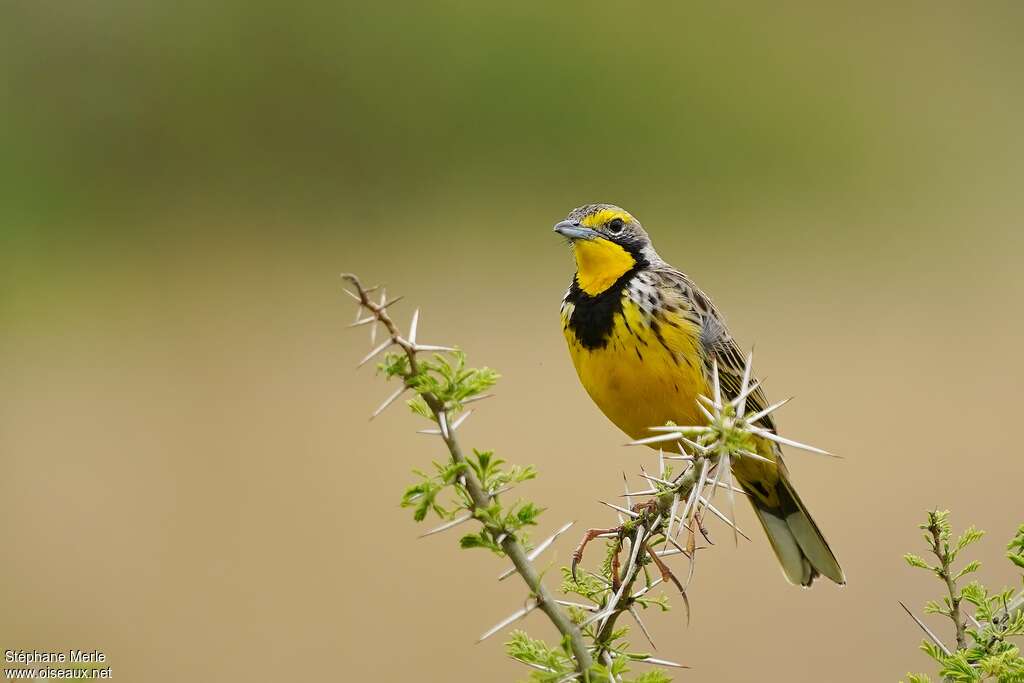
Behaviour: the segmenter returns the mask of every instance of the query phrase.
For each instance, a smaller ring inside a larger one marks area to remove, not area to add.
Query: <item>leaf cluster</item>
[[[428,394],[435,398],[449,415],[454,415],[463,409],[463,401],[481,394],[495,385],[500,376],[497,372],[487,367],[477,368],[466,367],[466,354],[459,349],[445,354],[435,354],[431,359],[418,359],[416,372],[412,373],[408,359],[404,354],[389,353],[377,368],[389,378],[400,377],[417,395],[408,402],[411,409],[422,417],[433,420],[435,415],[422,396]]]
[[[518,630],[512,632],[510,639],[506,644],[506,652],[512,658],[531,667],[532,671],[529,680],[533,683],[556,683],[563,680],[575,671],[568,642],[563,641],[560,647],[552,647],[542,641],[532,638],[522,631]],[[606,664],[595,664],[590,673],[592,681],[622,681],[626,683],[670,683],[672,679],[660,669],[649,670],[634,677],[627,678],[630,660],[626,656],[612,660],[611,667]]]
[[[1008,639],[1024,636],[1024,610],[1019,605],[1021,598],[1012,587],[994,592],[976,580],[961,587],[958,581],[965,576],[977,572],[982,565],[976,560],[969,561],[958,570],[953,567],[961,552],[982,538],[985,533],[971,526],[953,542],[948,511],[930,511],[925,523],[920,526],[935,562],[931,564],[918,555],[908,554],[903,557],[910,566],[931,572],[940,579],[947,588],[948,594],[939,601],[932,600],[925,604],[925,612],[942,615],[953,620],[961,646],[948,654],[936,644],[928,640],[922,642],[921,649],[939,664],[939,676],[946,681],[969,683],[992,680],[1002,683],[1024,683],[1024,660],[1018,646]],[[1007,546],[1007,557],[1017,567],[1024,568],[1024,524]],[[907,674],[908,683],[929,683],[930,679],[924,674]],[[973,609],[972,628],[962,622],[967,617],[961,613],[965,603]]]

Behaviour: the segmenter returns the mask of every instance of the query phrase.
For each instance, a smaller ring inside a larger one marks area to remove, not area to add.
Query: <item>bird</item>
[[[628,211],[611,204],[588,204],[575,209],[553,227],[571,245],[577,269],[561,304],[561,321],[569,352],[582,386],[607,418],[634,440],[650,435],[650,427],[668,424],[703,425],[708,421],[696,403],[700,395],[710,396],[713,368],[716,364],[724,400],[734,399],[741,391],[745,362],[738,345],[711,299],[688,276],[659,257],[641,223]],[[755,435],[757,453],[764,459],[740,458],[733,461],[733,475],[749,499],[788,582],[808,588],[821,575],[842,586],[847,581],[838,560],[794,488],[778,443]],[[752,414],[769,405],[760,385],[746,400]],[[771,414],[758,419],[757,426],[778,434]]]

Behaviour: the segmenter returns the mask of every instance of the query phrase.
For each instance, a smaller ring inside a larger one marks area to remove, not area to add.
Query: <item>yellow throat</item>
[[[577,266],[577,282],[581,290],[591,296],[596,296],[610,287],[624,274],[634,267],[636,261],[633,255],[617,244],[607,239],[599,238],[587,240],[577,240],[574,244],[574,253]]]

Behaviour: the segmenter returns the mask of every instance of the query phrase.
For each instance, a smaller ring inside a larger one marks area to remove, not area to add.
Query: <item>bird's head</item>
[[[621,277],[632,270],[646,267],[658,259],[647,234],[639,222],[630,213],[619,207],[608,204],[591,204],[574,209],[567,218],[554,226],[554,231],[567,238],[573,249],[577,267],[577,284],[587,295],[596,296],[609,288]]]

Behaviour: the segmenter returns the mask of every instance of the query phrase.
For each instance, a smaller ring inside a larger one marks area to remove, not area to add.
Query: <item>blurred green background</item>
[[[418,530],[396,503],[412,468],[440,455],[399,409],[369,425],[364,418],[388,391],[366,370],[352,372],[369,340],[344,327],[352,318],[336,274],[352,269],[423,306],[422,336],[433,343],[457,343],[504,374],[499,399],[466,424],[469,443],[539,467],[543,476],[523,493],[549,507],[547,526],[577,518],[581,528],[608,522],[599,505],[646,456],[617,448],[622,440],[580,390],[561,341],[556,311],[573,265],[549,227],[578,204],[618,202],[643,220],[662,254],[713,294],[744,346],[753,344],[771,396],[800,396],[780,417],[785,433],[846,455],[838,464],[789,455],[793,475],[848,571],[850,586],[800,591],[785,585],[762,538],[736,549],[723,542],[698,569],[691,629],[673,612],[653,624],[661,655],[694,666],[680,680],[887,681],[928,665],[897,599],[916,604],[935,593],[899,559],[919,542],[915,527],[925,506],[952,506],[958,524],[974,523],[993,532],[982,553],[994,584],[1011,580],[1001,547],[1023,515],[1018,486],[1024,467],[1012,430],[1022,402],[1013,394],[1024,378],[1014,354],[1024,340],[1020,303],[1024,163],[1021,4],[1008,2],[820,5],[524,3],[501,7],[471,3],[91,2],[5,2],[0,17],[0,527],[6,552],[0,567],[0,648],[100,648],[120,680],[513,680],[524,672],[503,658],[498,639],[473,647],[475,638],[522,601],[521,587],[492,581],[501,563],[484,553],[456,552],[453,537],[412,542]],[[565,564],[575,537],[560,542],[550,561]],[[551,634],[543,620],[530,617],[531,632]]]

